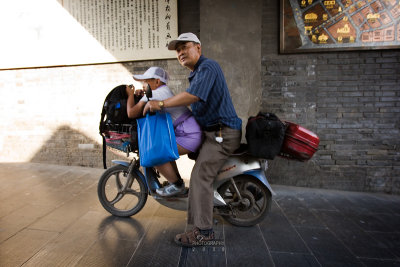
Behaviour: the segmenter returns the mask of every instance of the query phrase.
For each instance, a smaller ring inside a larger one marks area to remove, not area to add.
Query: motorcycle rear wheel
[[[144,182],[134,173],[132,173],[132,177],[128,177],[128,167],[120,165],[115,165],[104,172],[100,178],[98,184],[98,197],[100,202],[105,209],[106,210],[113,215],[120,217],[129,217],[139,212],[144,206],[147,200],[147,191]]]
[[[227,181],[219,187],[218,191],[227,204],[230,209],[232,214],[228,215],[221,215],[230,223],[237,226],[252,226],[262,221],[269,211],[271,207],[272,197],[270,192],[266,187],[266,186],[252,176],[244,175],[240,175],[233,178],[241,196],[242,200],[241,201],[231,181]]]

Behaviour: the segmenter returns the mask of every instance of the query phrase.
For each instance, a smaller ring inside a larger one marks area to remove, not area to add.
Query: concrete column
[[[224,72],[237,113],[243,121],[243,128],[246,125],[247,119],[250,115],[254,115],[260,110],[261,100],[261,34],[262,0],[254,0],[250,1],[246,0],[200,0],[200,39],[202,43],[202,51],[204,55],[217,61],[221,66]]]

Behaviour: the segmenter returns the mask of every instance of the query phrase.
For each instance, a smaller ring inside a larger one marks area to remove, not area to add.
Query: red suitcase
[[[294,123],[290,122],[285,122],[287,126],[283,143],[279,156],[283,157],[303,161],[309,160],[313,155],[317,151],[319,143],[319,137],[314,133]]]

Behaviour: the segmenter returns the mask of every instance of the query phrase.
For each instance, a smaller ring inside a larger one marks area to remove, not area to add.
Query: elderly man
[[[185,233],[179,234],[175,237],[175,242],[183,246],[192,246],[203,245],[205,241],[210,241],[214,239],[213,224],[213,183],[216,176],[228,156],[240,146],[242,121],[237,115],[222,71],[218,63],[201,55],[201,42],[194,33],[183,33],[177,39],[170,42],[168,46],[168,50],[175,50],[180,64],[191,70],[189,77],[190,86],[187,90],[163,101],[149,101],[144,108],[144,113],[168,107],[183,106],[191,105],[193,114],[206,136],[191,174],[189,192],[188,223],[194,226],[192,230]]]

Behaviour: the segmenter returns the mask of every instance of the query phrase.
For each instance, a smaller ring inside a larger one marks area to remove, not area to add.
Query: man
[[[191,105],[193,115],[204,131],[205,139],[191,174],[189,195],[188,216],[188,223],[195,225],[191,231],[175,236],[175,242],[183,246],[189,246],[203,245],[205,241],[210,241],[214,239],[213,224],[213,182],[223,164],[229,155],[240,146],[241,134],[241,120],[236,114],[223,73],[218,63],[201,55],[201,42],[194,33],[183,33],[177,39],[170,42],[167,49],[176,51],[178,60],[181,65],[191,70],[189,77],[190,86],[187,90],[163,101],[149,101],[144,108],[144,113],[170,107]]]

